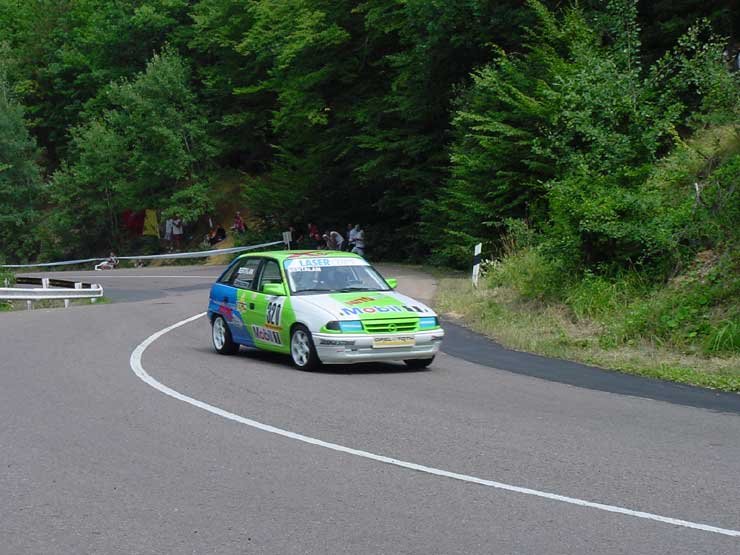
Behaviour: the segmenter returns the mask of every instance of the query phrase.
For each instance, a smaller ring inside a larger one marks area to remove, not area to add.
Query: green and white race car
[[[313,369],[322,364],[341,364],[378,361],[403,361],[411,368],[425,368],[433,361],[444,335],[435,312],[426,305],[395,291],[396,280],[386,279],[359,255],[336,251],[275,251],[241,255],[227,268],[211,288],[208,312],[214,348],[220,354],[236,354],[240,345],[289,354],[295,366],[304,369]]]

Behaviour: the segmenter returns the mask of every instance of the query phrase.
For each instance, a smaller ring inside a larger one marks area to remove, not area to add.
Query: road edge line
[[[660,515],[566,496],[457,473],[422,465],[364,451],[314,438],[259,422],[227,411],[183,394],[159,382],[146,372],[142,364],[142,357],[147,348],[159,338],[176,329],[203,317],[206,313],[202,312],[164,328],[149,336],[134,349],[130,356],[130,368],[144,382],[164,394],[221,417],[267,432],[305,443],[407,469],[498,489],[623,515],[670,524],[681,527],[734,537],[740,537],[740,531]]]

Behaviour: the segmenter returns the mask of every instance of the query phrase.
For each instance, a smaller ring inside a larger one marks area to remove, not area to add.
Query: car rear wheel
[[[229,328],[222,316],[216,316],[212,323],[212,340],[214,348],[219,354],[228,355],[234,354],[238,351],[239,345],[233,341]]]
[[[404,362],[408,368],[413,369],[420,369],[427,368],[434,361],[434,357],[423,359],[412,359],[404,360]]]
[[[297,368],[304,370],[314,370],[320,366],[320,361],[317,354],[310,331],[304,326],[299,324],[294,327],[291,333],[290,352],[293,364]]]

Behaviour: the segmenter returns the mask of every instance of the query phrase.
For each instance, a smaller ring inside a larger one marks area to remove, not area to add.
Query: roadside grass
[[[485,280],[477,290],[473,288],[468,277],[440,278],[436,298],[436,308],[440,313],[492,338],[509,348],[558,358],[571,360],[628,373],[733,392],[740,392],[740,357],[736,352],[720,356],[705,355],[698,351],[684,350],[647,336],[615,339],[613,330],[621,324],[619,314],[624,312],[624,306],[614,302],[613,309],[603,311],[599,318],[587,315],[585,310],[580,314],[564,302],[547,301],[525,298],[514,288]]]
[[[482,263],[484,275],[477,290],[472,288],[469,277],[440,276],[436,299],[438,311],[494,338],[509,348],[586,363],[623,372],[740,393],[740,237],[737,232],[739,214],[733,193],[740,160],[740,134],[736,123],[701,130],[657,166],[648,186],[664,190],[667,197],[692,198],[700,182],[705,203],[711,202],[711,217],[700,222],[703,249],[682,261],[670,274],[626,268],[608,271],[574,270],[568,261],[550,253],[524,224],[511,228],[501,239],[499,259]]]
[[[64,308],[64,300],[49,299],[47,300],[33,301],[32,310]],[[0,311],[23,311],[27,310],[27,304],[25,300],[20,301],[3,301],[0,305]],[[95,303],[91,303],[89,299],[70,299],[70,306],[94,306],[102,304],[108,304],[112,302],[109,298],[105,297],[95,298]]]

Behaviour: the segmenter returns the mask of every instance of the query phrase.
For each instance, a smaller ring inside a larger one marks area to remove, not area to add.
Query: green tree
[[[60,159],[65,157],[71,129],[84,119],[83,112],[88,111],[88,117],[97,111],[96,95],[111,81],[129,77],[144,69],[147,60],[167,42],[180,46],[188,41],[189,0],[118,0],[114,2],[101,2],[97,0],[36,0],[25,2],[14,0],[0,0],[0,36],[10,44],[18,60],[13,75],[19,97],[27,107],[30,126],[47,155],[47,163],[52,171]]]
[[[546,235],[551,251],[572,266],[611,268],[629,265],[665,263],[678,253],[679,227],[688,224],[674,213],[674,202],[647,180],[655,165],[679,141],[678,126],[688,124],[699,113],[718,110],[731,111],[737,100],[737,81],[723,68],[717,42],[689,33],[676,49],[647,71],[642,66],[635,0],[612,0],[593,22],[577,7],[566,10],[560,17],[535,0],[528,3],[539,20],[530,33],[523,55],[502,54],[497,61],[475,73],[472,85],[464,92],[454,119],[455,139],[451,149],[452,177],[427,213],[428,229],[443,229],[442,235],[434,245],[445,258],[459,262],[468,259],[472,243],[483,240],[495,245],[501,223],[508,217],[526,217]]]
[[[105,97],[106,108],[101,115],[76,128],[72,133],[73,158],[53,175],[51,194],[58,207],[54,217],[56,235],[64,238],[60,244],[76,252],[85,252],[116,244],[118,240],[118,215],[125,209],[137,210],[152,208],[175,212],[192,221],[211,208],[206,177],[208,165],[215,152],[205,133],[206,122],[188,85],[188,70],[183,59],[170,48],[150,59],[145,71],[130,81],[113,82],[108,88]]]
[[[18,261],[25,260],[34,255],[37,247],[38,238],[34,232],[40,216],[39,211],[41,188],[40,170],[37,163],[39,152],[35,142],[27,130],[23,107],[14,99],[4,66],[0,62],[0,259],[4,258],[8,261]],[[2,54],[7,54],[7,50],[0,44]]]

